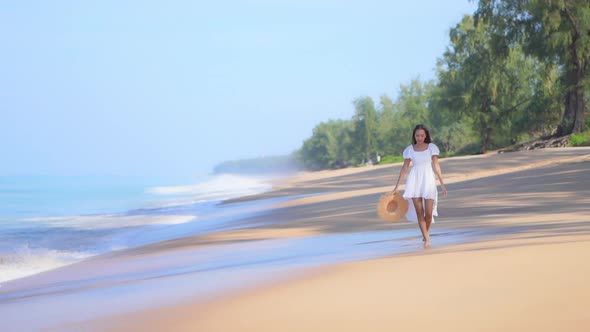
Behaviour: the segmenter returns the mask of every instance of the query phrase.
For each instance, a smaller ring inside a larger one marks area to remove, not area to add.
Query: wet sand
[[[584,252],[590,252],[590,149],[553,149],[547,150],[447,159],[441,162],[450,196],[440,199],[439,216],[433,230],[433,248],[423,251],[417,226],[407,222],[389,224],[377,219],[375,205],[380,194],[392,188],[392,183],[399,172],[399,164],[301,175],[280,184],[276,191],[225,203],[229,205],[277,199],[271,209],[265,208],[237,221],[242,227],[163,242],[99,257],[58,270],[6,284],[0,290],[0,314],[6,318],[4,326],[42,328],[51,330],[144,331],[244,331],[409,330],[414,331],[531,330],[552,331],[558,328],[583,331],[590,318],[585,309],[590,302],[590,289],[585,280],[590,271]],[[36,319],[40,324],[26,326],[25,319]],[[79,308],[92,303],[93,314]]]
[[[100,322],[101,328],[111,331],[160,331],[164,330],[185,331],[445,331],[586,331],[590,317],[587,308],[590,303],[590,287],[587,280],[590,270],[590,264],[580,255],[590,248],[590,235],[562,236],[551,240],[543,239],[502,240],[437,249],[426,254],[417,254],[348,264],[315,271],[293,281],[231,296],[205,304],[198,303],[173,306],[123,317],[111,322]]]

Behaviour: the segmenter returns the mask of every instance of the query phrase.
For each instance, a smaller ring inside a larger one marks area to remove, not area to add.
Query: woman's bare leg
[[[422,198],[412,198],[418,219],[419,227],[422,233],[425,247],[429,246],[430,242],[430,239],[426,223],[424,216],[424,211]]]
[[[434,200],[430,199],[425,199],[424,206],[424,216],[426,228],[426,232],[428,235],[428,241],[425,241],[425,247],[429,247],[430,245],[430,233],[429,233],[433,218],[433,214]]]
[[[433,214],[434,200],[430,199],[425,199],[424,209],[424,213],[426,224],[426,228],[429,233],[433,218]]]

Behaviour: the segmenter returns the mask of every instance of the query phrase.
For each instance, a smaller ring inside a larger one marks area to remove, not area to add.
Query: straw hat
[[[406,214],[408,210],[409,204],[403,197],[400,193],[389,192],[382,195],[377,206],[377,210],[379,215],[382,219],[387,221],[394,222],[399,220],[403,218]]]

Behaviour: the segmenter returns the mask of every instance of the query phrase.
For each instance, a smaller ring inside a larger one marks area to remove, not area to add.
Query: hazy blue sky
[[[433,78],[436,61],[448,44],[448,31],[466,14],[472,13],[476,5],[466,0],[363,1],[327,0],[143,1],[106,0],[96,1],[5,1],[0,1],[0,175],[29,174],[83,175],[90,174],[185,174],[206,173],[220,161],[270,155],[287,154],[300,147],[315,125],[330,119],[349,119],[353,113],[352,100],[365,94],[376,99],[383,94],[396,98],[400,84],[408,84],[412,78]]]

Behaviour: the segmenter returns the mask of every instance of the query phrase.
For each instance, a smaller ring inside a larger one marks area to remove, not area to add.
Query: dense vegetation
[[[479,0],[477,10],[464,18],[450,29],[448,47],[438,60],[435,79],[428,81],[416,79],[401,86],[395,100],[383,94],[378,101],[363,95],[353,101],[354,112],[350,119],[332,120],[318,124],[311,135],[293,155],[270,161],[264,158],[225,163],[217,167],[217,171],[271,171],[276,168],[293,167],[298,162],[300,167],[316,170],[348,167],[378,161],[382,163],[401,161],[401,152],[411,141],[412,128],[418,123],[429,126],[434,141],[441,149],[443,156],[483,153],[489,150],[507,147],[531,140],[572,134],[571,146],[590,146],[590,136],[586,130],[589,125],[586,115],[589,106],[590,34],[590,1],[584,0]]]
[[[588,108],[590,47],[590,3],[586,0],[480,0],[478,8],[473,15],[465,16],[449,33],[450,40],[446,52],[438,59],[436,79],[429,81],[416,79],[401,87],[396,99],[383,95],[377,103],[370,97],[362,96],[353,101],[354,113],[349,120],[332,120],[318,124],[297,153],[298,158],[305,168],[313,170],[347,167],[377,160],[394,161],[411,141],[412,128],[419,123],[425,124],[430,128],[434,141],[446,155],[480,153],[541,137],[575,134],[573,141],[577,145],[584,145],[587,127],[586,114]]]

